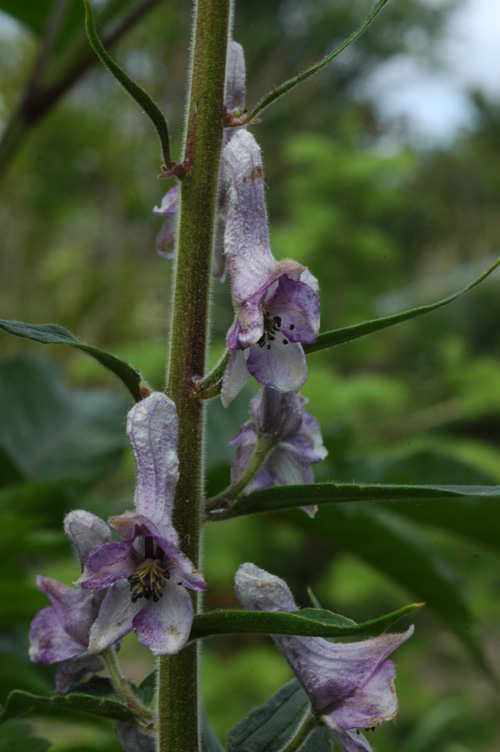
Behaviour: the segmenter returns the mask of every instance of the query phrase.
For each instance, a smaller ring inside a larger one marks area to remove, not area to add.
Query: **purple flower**
[[[308,695],[313,711],[327,727],[333,738],[345,752],[370,752],[371,748],[366,739],[359,733],[358,729],[372,729],[395,717],[397,710],[397,699],[394,686],[395,670],[394,663],[386,658],[413,633],[413,625],[404,634],[388,634],[363,641],[348,643],[334,643],[324,638],[276,635],[273,638]],[[237,595],[245,609],[288,612],[298,610],[292,595],[285,582],[250,563],[241,565],[235,577]]]
[[[65,692],[71,685],[80,680],[88,673],[99,671],[105,667],[102,661],[97,655],[90,655],[88,649],[90,630],[97,616],[104,594],[99,592],[86,592],[69,587],[51,578],[39,575],[36,580],[38,589],[48,597],[52,605],[44,608],[33,619],[29,633],[30,645],[29,654],[32,661],[43,664],[61,663],[56,673],[56,687],[59,692]],[[77,549],[82,567],[91,550],[111,539],[110,531],[105,523],[94,515],[79,509],[67,515],[65,519],[65,531]]]
[[[246,75],[244,53],[241,45],[233,41],[229,44],[227,57],[225,95],[224,99],[226,109],[239,115],[245,110],[246,82]],[[160,205],[153,208],[153,213],[166,218],[157,236],[156,245],[159,254],[170,260],[174,257],[177,231],[180,193],[177,185],[167,191]],[[221,180],[219,180],[216,222],[212,268],[212,272],[215,278],[222,282],[225,280],[226,268],[224,257],[224,234],[226,218],[226,194]],[[224,144],[228,143],[238,129],[232,128],[226,128],[224,132]]]
[[[264,386],[250,404],[251,420],[243,425],[237,436],[229,443],[238,446],[232,467],[232,483],[236,482],[243,475],[253,458],[261,436],[266,442],[269,437],[273,442],[272,447],[256,474],[245,488],[246,493],[276,485],[311,483],[315,480],[311,464],[319,462],[327,456],[327,451],[323,444],[318,421],[303,409],[307,401],[303,396],[292,393],[283,393]],[[309,516],[314,516],[317,506],[308,506],[303,508]]]
[[[224,242],[225,256],[231,276],[233,301],[236,311],[236,319],[227,336],[230,359],[224,377],[222,388],[222,401],[225,406],[241,391],[250,373],[261,384],[285,392],[298,391],[307,379],[307,367],[301,343],[311,343],[316,340],[319,328],[319,301],[317,281],[304,266],[290,259],[276,261],[271,252],[268,233],[261,152],[254,138],[248,131],[240,129],[225,147],[223,153],[228,207]]]
[[[127,434],[133,449],[137,468],[137,483],[135,495],[136,512],[110,518],[110,525],[121,534],[123,541],[111,541],[94,550],[87,559],[83,574],[77,583],[87,591],[108,589],[90,633],[89,652],[100,653],[134,628],[140,642],[156,656],[177,653],[187,641],[193,617],[192,599],[186,589],[204,590],[206,585],[202,574],[180,550],[178,536],[172,524],[172,507],[178,475],[177,443],[178,439],[178,421],[174,403],[165,394],[154,392],[130,410],[127,423]]]

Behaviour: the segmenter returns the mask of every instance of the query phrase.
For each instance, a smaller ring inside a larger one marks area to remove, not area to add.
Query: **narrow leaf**
[[[41,696],[19,690],[12,691],[8,696],[0,718],[0,723],[31,712],[44,715],[47,711],[61,710],[76,711],[120,721],[134,723],[135,717],[131,710],[121,703],[106,680],[95,679],[85,685],[81,685],[78,692],[62,695]]]
[[[461,585],[454,573],[423,534],[412,524],[396,515],[365,504],[339,504],[319,511],[314,520],[296,512],[290,512],[278,517],[270,517],[269,520],[299,526],[301,530],[337,550],[341,548],[365,561],[409,591],[413,596],[427,603],[462,642],[478,665],[494,682],[498,684],[493,672],[483,653],[481,644],[474,630],[474,618],[463,595]]]
[[[417,307],[400,313],[372,320],[358,324],[320,334],[315,343],[302,345],[306,354],[342,344],[390,327],[436,310],[454,301],[462,295],[471,290],[490,275],[500,264],[500,257],[479,277],[461,290],[435,303]]]
[[[500,486],[479,486],[429,485],[365,484],[330,483],[321,483],[317,484],[295,485],[270,488],[253,492],[239,498],[231,509],[216,513],[208,519],[226,519],[243,515],[277,511],[310,505],[339,504],[350,502],[431,501],[450,500],[467,498],[473,501],[477,499],[482,502],[500,500]]]
[[[309,702],[305,693],[297,680],[293,680],[282,688],[266,703],[252,710],[248,716],[230,731],[228,739],[228,746],[229,752],[278,752],[292,736],[297,729],[309,708]],[[316,752],[325,752],[322,748]]]
[[[58,345],[67,344],[85,352],[93,357],[102,365],[120,378],[132,395],[136,402],[141,400],[140,386],[141,382],[141,376],[140,372],[127,363],[106,352],[82,342],[69,331],[59,325],[51,324],[32,324],[10,320],[0,320],[0,328],[9,333],[44,344],[54,344]]]
[[[245,119],[238,122],[238,126],[249,122],[260,112],[268,106],[274,101],[303,81],[307,79],[327,65],[353,42],[360,36],[361,36],[385,5],[388,0],[380,0],[373,9],[365,18],[361,24],[341,45],[315,65],[291,79],[278,86],[262,98],[251,113]]]
[[[276,612],[256,612],[237,610],[228,610],[204,613],[194,617],[190,639],[200,639],[216,634],[241,633],[289,634],[330,638],[335,637],[348,637],[356,635],[377,636],[404,616],[422,607],[423,604],[411,604],[396,611],[366,622],[357,624],[350,619],[322,609],[304,609],[290,613]]]
[[[90,44],[96,54],[111,74],[124,88],[150,119],[158,134],[166,167],[170,168],[172,164],[170,153],[169,133],[168,124],[163,114],[154,101],[138,84],[134,82],[107,52],[98,37],[94,22],[91,5],[88,0],[83,0],[86,12],[85,25]]]
[[[211,728],[206,712],[203,707],[201,714],[201,727],[200,732],[201,752],[225,752],[220,742]]]

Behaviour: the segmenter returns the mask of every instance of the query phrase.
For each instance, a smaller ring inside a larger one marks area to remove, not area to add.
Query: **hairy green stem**
[[[248,465],[242,474],[225,489],[222,493],[206,502],[205,509],[208,512],[218,509],[224,509],[246,488],[279,440],[274,436],[264,434],[258,438],[252,457]]]
[[[308,712],[302,721],[294,736],[290,741],[280,752],[299,752],[308,736],[318,725],[318,721],[311,712]]]
[[[105,663],[112,683],[116,691],[122,698],[126,706],[135,713],[139,721],[148,726],[154,722],[154,712],[140,701],[132,690],[127,679],[122,675],[118,661],[115,649],[112,647],[104,651],[101,656]]]
[[[208,313],[211,282],[211,260],[215,220],[219,163],[223,134],[225,68],[230,18],[230,0],[198,0],[195,11],[188,115],[186,123],[184,164],[189,166],[188,174],[182,182],[179,232],[175,274],[167,390],[176,405],[179,418],[179,476],[174,503],[173,520],[183,550],[197,567],[200,563],[201,533],[203,502],[203,402],[196,394],[195,382],[204,376],[208,337]],[[199,748],[198,715],[198,651],[196,646],[189,646],[177,655],[159,659],[159,721],[158,752],[196,752]]]

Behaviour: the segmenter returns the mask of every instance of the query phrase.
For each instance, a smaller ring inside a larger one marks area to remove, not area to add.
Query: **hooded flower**
[[[89,654],[88,650],[89,636],[92,625],[96,618],[104,596],[102,592],[86,592],[69,587],[53,579],[39,575],[36,580],[38,589],[48,597],[52,605],[45,607],[33,619],[29,633],[30,645],[29,654],[32,661],[43,664],[61,663],[56,673],[56,687],[59,692],[63,692],[90,672],[97,672],[105,667],[99,656]],[[82,569],[91,550],[111,540],[110,532],[106,524],[94,515],[79,509],[67,515],[65,519],[65,531],[77,549]]]
[[[238,446],[232,467],[232,481],[237,482],[248,466],[254,454],[260,437],[271,437],[274,441],[273,446],[257,472],[245,489],[246,493],[276,485],[283,485],[311,483],[315,480],[311,464],[319,462],[326,457],[327,451],[323,444],[318,421],[303,409],[307,401],[303,396],[292,393],[283,393],[264,386],[250,404],[251,420],[243,425],[237,436],[229,444]],[[314,516],[317,506],[302,507],[310,516]]]
[[[260,149],[254,138],[248,131],[240,129],[229,142],[223,152],[228,207],[224,243],[225,256],[231,276],[233,301],[236,312],[236,319],[227,336],[230,358],[224,377],[222,388],[222,401],[225,406],[241,391],[250,373],[261,384],[285,392],[298,391],[307,380],[307,367],[301,343],[311,343],[316,340],[319,327],[319,301],[317,281],[304,266],[290,259],[275,261],[270,248],[264,192],[263,169]]]
[[[245,111],[246,81],[246,75],[244,54],[242,46],[236,42],[231,41],[228,48],[224,102],[227,111],[239,115]],[[163,198],[160,206],[155,206],[153,210],[154,214],[165,217],[163,224],[157,236],[156,245],[159,254],[170,260],[174,257],[180,197],[179,187],[176,185],[169,189]],[[226,218],[226,194],[221,180],[219,180],[216,222],[212,270],[214,277],[220,281],[225,281],[226,267],[223,254],[224,248],[224,234]],[[236,132],[236,128],[226,128],[224,132],[224,144],[227,144]]]
[[[394,686],[395,666],[387,657],[413,633],[413,626],[404,633],[384,635],[363,641],[348,643],[335,643],[319,637],[309,637],[274,635],[274,639],[307,694],[314,712],[326,726],[333,738],[345,752],[371,752],[371,746],[358,730],[375,728],[396,716],[397,710],[397,699]],[[298,610],[292,595],[285,582],[250,563],[241,565],[235,577],[237,596],[245,609],[288,612]]]
[[[178,439],[178,421],[174,403],[162,393],[154,392],[133,407],[128,415],[127,434],[133,449],[137,468],[137,483],[135,495],[135,512],[110,518],[110,525],[121,534],[123,540],[108,542],[93,551],[87,559],[83,574],[77,583],[87,591],[108,589],[90,633],[89,650],[94,653],[100,652],[134,629],[140,642],[156,656],[177,653],[188,640],[193,617],[192,599],[186,589],[205,590],[204,577],[180,550],[178,536],[172,524],[172,507],[178,475],[177,443]]]

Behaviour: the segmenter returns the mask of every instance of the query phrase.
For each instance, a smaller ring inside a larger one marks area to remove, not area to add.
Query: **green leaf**
[[[93,357],[102,365],[119,377],[129,391],[136,402],[141,400],[140,386],[141,382],[141,376],[140,372],[127,363],[106,352],[82,342],[75,337],[71,332],[60,326],[53,324],[38,325],[15,321],[0,320],[0,328],[9,333],[44,344],[69,345],[85,352]]]
[[[294,485],[270,488],[253,492],[239,498],[231,509],[216,513],[208,519],[226,519],[244,515],[275,511],[311,505],[334,505],[350,502],[426,501],[430,502],[449,500],[451,505],[455,499],[468,498],[471,502],[476,499],[480,501],[496,503],[500,500],[500,486],[409,485],[381,484],[318,483],[320,484]]]
[[[500,258],[478,278],[459,291],[437,302],[415,308],[399,313],[339,329],[320,334],[315,343],[302,345],[306,354],[342,344],[390,327],[436,310],[452,302],[475,287],[493,272],[500,263]]]
[[[366,622],[358,624],[346,617],[321,609],[305,609],[288,613],[280,612],[229,610],[202,613],[194,617],[190,639],[201,639],[215,634],[244,633],[286,634],[297,635],[331,637],[350,637],[355,635],[372,636],[378,635],[404,616],[422,607],[423,604],[411,604],[396,611]]]
[[[464,598],[461,586],[455,574],[438,554],[427,538],[412,524],[406,520],[377,507],[363,504],[342,505],[338,504],[319,511],[314,520],[295,512],[290,512],[269,520],[293,525],[336,550],[341,548],[359,557],[395,581],[420,600],[426,602],[463,643],[479,667],[497,684],[497,680],[483,653],[481,644],[474,630],[474,619]]]
[[[22,476],[31,480],[84,482],[97,479],[114,467],[125,445],[124,423],[127,406],[122,398],[101,390],[73,390],[63,381],[59,372],[53,364],[43,359],[29,355],[0,363],[0,449],[5,452]]]
[[[8,723],[2,727],[0,742],[0,752],[47,752],[51,746],[50,742],[40,738],[33,737],[31,728],[26,723],[14,721]]]
[[[376,5],[359,26],[341,45],[315,65],[291,79],[278,86],[262,98],[250,114],[240,123],[243,124],[249,122],[260,112],[274,101],[303,81],[322,69],[328,64],[360,36],[361,36],[387,2],[387,0],[379,0]]]
[[[229,732],[228,745],[229,752],[278,752],[295,733],[309,708],[309,701],[298,680],[294,680],[282,688],[267,702],[251,711],[249,715]],[[317,749],[316,752],[330,752],[326,749]]]
[[[168,124],[163,114],[152,98],[135,82],[125,72],[106,51],[97,34],[94,21],[92,9],[89,0],[83,0],[85,7],[85,26],[90,45],[103,64],[111,74],[123,87],[127,92],[139,105],[141,109],[150,119],[157,132],[160,141],[164,161],[167,168],[171,168],[173,165],[170,154],[169,133]]]
[[[51,711],[76,711],[120,721],[134,723],[135,717],[132,711],[123,704],[115,693],[108,680],[95,678],[89,682],[78,686],[78,690],[65,695],[41,696],[18,690],[12,691],[8,696],[0,718],[0,723],[31,712],[41,715]]]

